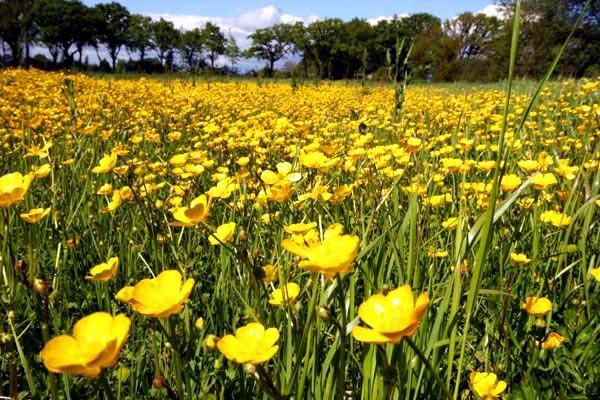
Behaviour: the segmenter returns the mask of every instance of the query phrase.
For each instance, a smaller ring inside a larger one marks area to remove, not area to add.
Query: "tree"
[[[521,10],[521,34],[517,68],[518,75],[531,75],[538,76],[544,73],[560,49],[583,10],[586,0],[523,0]],[[585,12],[581,23],[575,32],[563,54],[557,68],[558,73],[579,77],[588,74],[594,75],[600,71],[600,11],[600,2],[596,0],[591,2],[589,7]],[[515,7],[515,0],[501,0],[497,2],[504,10],[507,17],[506,30],[510,30]],[[498,49],[503,53],[507,53],[509,46],[509,39],[507,34],[498,45]]]
[[[152,21],[150,17],[137,14],[133,14],[130,18],[128,32],[129,39],[128,40],[127,46],[130,51],[136,51],[139,53],[140,67],[139,65],[141,71],[145,71],[144,63],[147,52],[153,49],[152,36]]]
[[[211,69],[214,70],[215,62],[218,56],[224,54],[225,50],[226,39],[224,35],[218,26],[208,21],[203,29],[202,28],[203,41],[205,45],[205,49],[208,53],[207,55],[210,61]]]
[[[33,22],[33,16],[34,0],[2,0],[0,3],[0,37],[5,44],[10,48],[12,65],[17,65],[22,62],[27,65],[29,57],[29,44],[34,38],[36,31]],[[23,58],[23,51],[24,50],[25,55]]]
[[[172,22],[161,18],[157,21],[152,23],[152,42],[161,63],[166,68],[171,69],[173,58],[173,49],[178,45],[180,38],[179,30],[176,30]]]
[[[102,19],[102,22],[99,31],[98,37],[100,42],[105,44],[109,52],[112,62],[112,70],[115,71],[116,67],[116,61],[121,48],[128,43],[129,35],[129,28],[130,12],[123,6],[116,2],[105,4],[97,4],[95,7]]]
[[[90,9],[78,0],[42,0],[36,3],[34,14],[36,24],[39,30],[39,38],[48,48],[52,57],[53,63],[57,64],[59,54],[61,54],[63,63],[68,67],[72,65],[73,57],[78,51],[80,63],[81,61],[81,54],[83,50],[83,46],[92,42],[95,32],[96,23],[93,17]],[[72,47],[76,48],[71,52]]]
[[[242,53],[239,47],[235,38],[230,34],[226,42],[224,54],[230,61],[232,72],[235,68],[235,65],[240,58]]]
[[[273,76],[274,70],[274,64],[288,53],[292,45],[292,26],[288,24],[279,24],[266,28],[258,29],[248,37],[253,41],[250,47],[246,52],[246,56],[266,60],[268,63],[268,68],[269,76]]]
[[[334,19],[328,19],[317,21],[309,25],[307,29],[306,49],[310,54],[316,65],[318,78],[332,77],[332,66],[333,60],[339,50],[344,39],[343,34],[343,28],[344,24],[341,19],[336,18]]]
[[[180,39],[179,48],[181,54],[190,69],[196,71],[198,67],[200,59],[200,55],[204,46],[204,38],[200,29],[196,28],[195,29],[183,32]]]
[[[491,45],[496,38],[502,25],[497,17],[492,17],[481,14],[474,15],[470,12],[465,12],[452,19],[448,20],[444,24],[444,31],[452,38],[456,39],[459,47],[457,55],[459,59],[466,59],[480,56],[487,52],[491,51]]]

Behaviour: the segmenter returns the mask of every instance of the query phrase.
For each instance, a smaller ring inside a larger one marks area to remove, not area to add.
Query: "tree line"
[[[499,17],[466,12],[444,21],[430,14],[420,13],[383,20],[372,24],[358,17],[346,22],[335,17],[309,23],[279,24],[257,30],[249,35],[251,45],[242,52],[233,36],[225,34],[218,25],[208,22],[202,27],[189,30],[177,29],[172,22],[163,19],[153,20],[147,16],[130,13],[127,8],[116,2],[87,6],[78,0],[0,0],[0,64],[5,66],[30,65],[46,68],[90,68],[84,57],[84,49],[94,50],[100,63],[106,70],[124,69],[145,72],[188,70],[233,71],[241,58],[264,60],[263,74],[273,77],[276,73],[321,79],[387,78],[391,59],[397,59],[395,52],[399,39],[409,45],[401,46],[407,57],[407,70],[413,78],[441,81],[492,81],[505,77],[511,42],[513,0],[501,0],[498,4],[503,13]],[[543,73],[564,41],[584,6],[586,0],[523,0],[522,5],[522,25],[517,72],[521,76],[536,77]],[[577,77],[600,74],[600,0],[594,0],[574,34],[558,68],[560,74]],[[33,46],[45,46],[52,59],[38,55],[31,57]],[[275,70],[277,63],[283,59],[292,60],[285,64],[283,72]],[[129,60],[118,59],[124,50],[128,53]]]

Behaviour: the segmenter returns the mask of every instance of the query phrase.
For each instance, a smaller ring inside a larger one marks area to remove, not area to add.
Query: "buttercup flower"
[[[234,231],[235,231],[236,224],[234,221],[229,223],[223,224],[218,227],[215,233],[209,236],[209,241],[212,246],[217,245],[228,242],[232,240]]]
[[[565,338],[556,332],[550,332],[542,343],[542,348],[546,350],[554,350],[560,347],[565,339]]]
[[[557,184],[558,182],[554,174],[550,173],[543,174],[539,173],[534,176],[532,182],[533,188],[540,190],[544,190],[552,186]]]
[[[50,173],[52,169],[50,165],[51,164],[44,164],[39,167],[34,169],[33,172],[33,177],[37,179],[41,179],[47,177]]]
[[[35,208],[30,210],[26,213],[22,213],[19,215],[22,220],[31,224],[34,224],[39,222],[50,213],[50,208]]]
[[[572,218],[570,216],[557,212],[553,210],[550,210],[545,212],[540,215],[540,220],[545,223],[548,223],[554,226],[559,228],[567,226],[571,223]]]
[[[116,276],[118,270],[119,262],[118,257],[111,257],[106,263],[102,263],[95,266],[90,269],[89,274],[86,278],[90,280],[98,281],[102,282],[106,282],[112,279]]]
[[[217,346],[220,352],[227,358],[239,364],[258,364],[269,360],[276,354],[279,348],[276,344],[279,338],[279,331],[275,328],[270,328],[266,329],[261,323],[251,323],[237,329],[235,335],[227,335],[217,342]]]
[[[183,309],[184,303],[189,297],[194,285],[194,279],[190,278],[182,283],[182,277],[180,272],[176,270],[167,270],[160,273],[156,278],[150,279],[145,279],[139,282],[134,286],[128,286],[121,289],[115,297],[119,301],[130,304],[135,311],[144,315],[164,319],[173,314],[179,314]]]
[[[92,169],[92,172],[98,174],[107,173],[111,171],[116,165],[117,159],[117,152],[113,152],[109,155],[105,155],[100,160],[98,165]]]
[[[512,191],[518,187],[522,182],[520,178],[516,175],[512,174],[507,175],[503,176],[500,184],[500,188],[501,190],[506,192],[508,191]]]
[[[0,208],[6,208],[12,205],[17,204],[23,201],[26,194],[33,179],[32,175],[27,175],[23,176],[18,172],[10,173],[0,177]]]
[[[292,282],[273,291],[269,300],[269,304],[277,306],[283,306],[287,304],[291,304],[295,303],[296,298],[300,292],[300,286],[297,284]]]
[[[510,255],[510,258],[513,263],[519,265],[523,265],[529,263],[531,260],[525,254],[521,253],[516,253],[512,252]]]
[[[552,311],[552,303],[548,298],[544,297],[527,297],[525,302],[522,305],[522,309],[524,309],[529,315],[537,317],[542,317]]]
[[[480,399],[487,400],[491,400],[500,398],[501,394],[506,390],[507,386],[506,382],[498,379],[495,373],[487,372],[482,372],[472,371],[470,375],[470,382],[473,393]]]
[[[275,265],[269,264],[262,267],[263,273],[264,271],[264,276],[263,281],[264,279],[265,283],[270,283],[278,280],[278,276],[279,274],[278,269]]]
[[[403,337],[412,336],[416,331],[428,308],[429,300],[427,293],[421,293],[415,302],[411,287],[406,284],[384,295],[380,293],[371,296],[360,306],[358,311],[360,319],[372,328],[357,326],[352,329],[352,334],[355,339],[363,342],[376,344],[393,343],[399,343]]]
[[[62,373],[90,378],[95,378],[101,373],[102,369],[112,367],[117,361],[121,350],[129,333],[131,323],[130,319],[123,314],[113,316],[104,312],[96,312],[81,319],[74,325],[72,335],[62,335],[54,338],[47,342],[40,354],[45,367],[51,372]]]
[[[302,258],[298,265],[302,268],[310,271],[323,273],[328,279],[339,273],[346,273],[350,270],[352,263],[358,254],[360,240],[357,236],[351,235],[342,235],[343,229],[339,224],[334,224],[327,229],[321,242],[307,245],[301,245],[290,239],[286,239],[282,241],[282,247],[288,251]]]
[[[597,281],[600,282],[600,267],[596,268],[594,268],[590,270],[590,273],[593,278]]]
[[[458,217],[452,217],[442,222],[442,227],[445,229],[450,230],[454,230],[458,227],[459,219]]]
[[[106,205],[108,206],[102,208],[101,211],[104,213],[113,212],[117,209],[119,208],[122,203],[122,198],[121,193],[117,190],[115,190],[112,194],[112,198],[110,202]]]
[[[292,183],[299,181],[302,177],[301,173],[296,172],[292,172],[292,164],[288,162],[281,162],[276,165],[277,173],[270,170],[265,170],[261,173],[260,177],[263,182],[269,185]]]
[[[174,210],[173,217],[178,221],[171,223],[172,226],[191,227],[199,224],[203,222],[208,218],[210,205],[210,200],[205,195],[201,195],[192,201],[189,208],[187,207],[179,207]]]

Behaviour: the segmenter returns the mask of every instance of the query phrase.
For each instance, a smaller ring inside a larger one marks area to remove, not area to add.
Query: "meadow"
[[[236,80],[226,82],[184,79],[126,79],[13,69],[0,71],[0,396],[23,399],[223,399],[447,399],[591,399],[600,397],[600,225],[600,79],[550,81],[532,104],[535,86],[524,83],[508,99],[503,85],[409,85],[401,115],[394,114],[394,89],[387,85]]]

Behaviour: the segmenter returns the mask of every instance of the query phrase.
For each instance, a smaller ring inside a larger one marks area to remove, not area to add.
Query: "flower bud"
[[[382,288],[382,293],[385,297],[389,292],[390,290],[390,288],[388,284],[384,284]]]
[[[238,235],[239,242],[240,241],[247,241],[248,239],[248,232],[246,230],[242,229],[241,229]]]
[[[165,376],[160,375],[155,377],[154,378],[152,382],[152,387],[155,389],[161,389],[165,387],[166,387],[167,383],[164,377]]]
[[[33,288],[36,293],[41,296],[46,297],[52,292],[52,288],[49,282],[48,281],[36,278],[33,283]]]
[[[205,338],[202,343],[203,350],[206,352],[211,352],[215,351],[217,347],[217,343],[219,339],[218,337],[212,334],[208,334]]]
[[[26,263],[22,260],[17,260],[14,265],[14,269],[18,274],[23,273],[25,272],[26,268]]]
[[[536,328],[540,328],[542,329],[546,327],[546,321],[544,319],[540,318],[538,318],[537,320],[536,318],[535,324]]]
[[[203,330],[204,328],[205,323],[203,318],[201,317],[200,317],[196,319],[195,323],[195,327],[199,330]]]
[[[331,315],[329,311],[326,307],[320,306],[319,308],[318,306],[317,312],[318,318],[323,321],[326,321],[330,319]]]
[[[250,375],[254,375],[256,372],[256,368],[253,364],[247,363],[243,365],[243,368],[245,373],[249,374]]]

